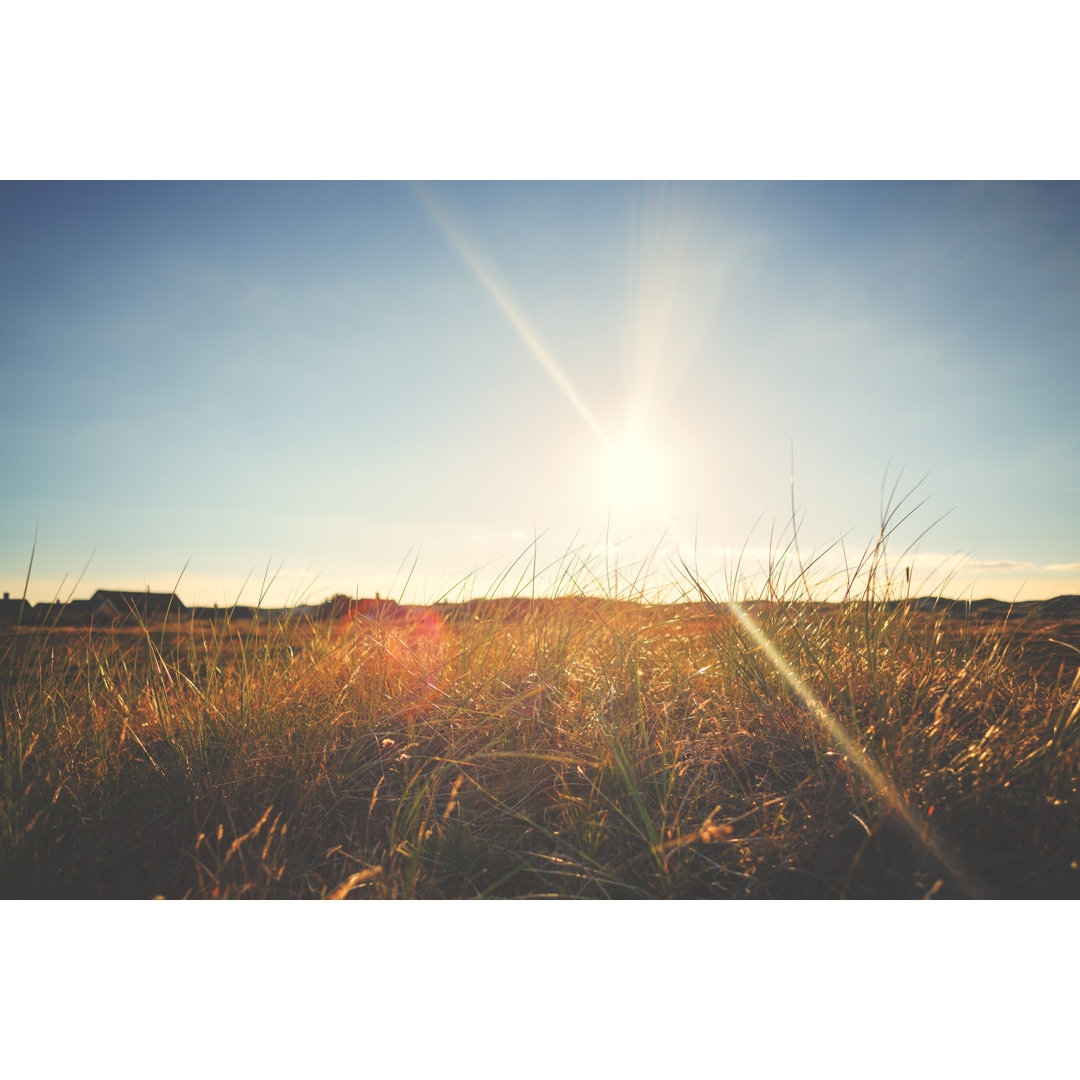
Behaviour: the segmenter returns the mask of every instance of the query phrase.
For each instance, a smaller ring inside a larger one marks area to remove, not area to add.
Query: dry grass
[[[544,603],[446,605],[412,621],[176,626],[123,631],[36,629],[9,632],[3,644],[0,893],[6,897],[468,897],[715,898],[980,896],[1057,897],[1080,895],[1077,767],[1080,744],[1075,663],[1045,664],[1038,627],[925,614],[879,598],[828,606],[799,603],[773,588],[774,601],[750,607],[759,626],[851,741],[842,746],[727,609],[700,592],[680,606],[566,595]]]

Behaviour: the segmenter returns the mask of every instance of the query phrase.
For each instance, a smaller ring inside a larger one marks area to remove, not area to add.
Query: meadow
[[[914,603],[888,574],[875,550],[839,602],[813,602],[802,567],[786,577],[778,567],[757,591],[730,607],[692,572],[675,600],[649,599],[638,579],[565,572],[547,597],[533,598],[531,581],[517,582],[510,598],[464,599],[404,615],[164,622],[121,626],[9,626],[0,628],[0,897],[13,898],[1042,898],[1080,896],[1080,652],[1080,611],[1067,602],[984,609]]]

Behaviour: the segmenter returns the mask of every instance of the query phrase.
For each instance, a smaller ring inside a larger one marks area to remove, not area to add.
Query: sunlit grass
[[[679,603],[650,600],[633,573],[616,579],[602,567],[568,558],[547,598],[532,600],[530,577],[513,579],[520,601],[496,598],[440,605],[405,619],[189,623],[115,630],[37,627],[2,632],[0,894],[7,897],[414,897],[761,898],[776,897],[1075,896],[1080,890],[1076,779],[1080,742],[1075,655],[1041,667],[1026,651],[1016,623],[915,611],[884,570],[883,550],[875,544],[854,571],[847,604],[811,604],[798,560],[778,560],[758,594],[737,597],[762,634],[851,740],[844,749],[746,628],[689,569]],[[910,815],[907,823],[876,777],[886,780]]]

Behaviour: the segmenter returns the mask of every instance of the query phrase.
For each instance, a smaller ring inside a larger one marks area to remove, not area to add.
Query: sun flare
[[[625,511],[661,508],[665,501],[665,491],[670,481],[670,470],[664,454],[642,434],[634,433],[612,444],[600,469],[599,484],[602,501],[612,509]]]

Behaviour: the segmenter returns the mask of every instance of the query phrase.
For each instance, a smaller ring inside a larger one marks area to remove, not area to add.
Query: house
[[[89,623],[92,618],[91,602],[87,600],[71,600],[65,601],[57,597],[50,601],[38,603],[34,609],[34,622],[40,626],[67,625],[75,623]]]
[[[149,591],[111,590],[98,589],[90,599],[90,609],[94,619],[119,621],[130,618],[137,618],[145,621],[188,611],[175,593],[153,593]]]
[[[59,613],[59,620],[66,623],[89,624],[93,619],[93,608],[90,600],[71,600],[63,605]],[[39,604],[39,609],[43,606]]]
[[[15,622],[21,620],[25,622],[29,621],[33,606],[22,598],[12,599],[9,592],[4,592],[3,597],[0,601],[0,621],[9,622]]]
[[[364,598],[353,600],[342,597],[345,603],[334,610],[334,617],[346,616],[352,619],[364,619],[374,621],[385,621],[394,619],[400,616],[402,609],[395,601],[383,598],[377,593],[375,598]],[[340,598],[335,597],[335,602]]]

